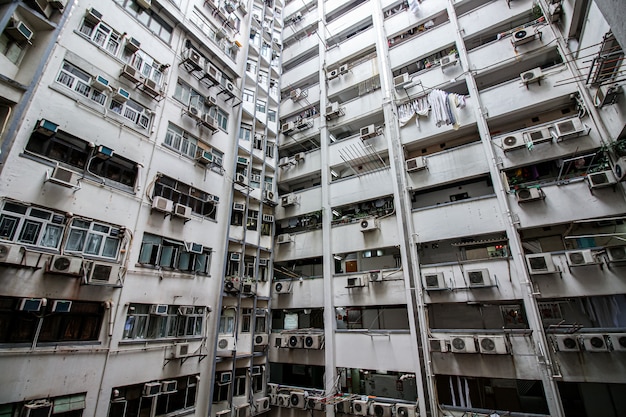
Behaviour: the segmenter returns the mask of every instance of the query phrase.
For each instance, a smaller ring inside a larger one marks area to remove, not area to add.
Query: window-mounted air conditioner
[[[403,73],[393,78],[393,84],[396,89],[399,89],[404,87],[412,81],[408,73]]]
[[[91,86],[95,89],[99,91],[101,91],[106,90],[110,88],[109,84],[110,84],[108,80],[102,76],[100,75],[96,75],[91,81]]]
[[[363,140],[369,139],[378,136],[377,131],[377,130],[374,124],[370,124],[370,125],[364,127],[360,129],[360,139]]]
[[[609,339],[610,339],[613,350],[622,351],[626,351],[626,333],[611,333],[613,334],[608,334]]]
[[[288,394],[278,394],[277,396],[277,400],[278,406],[283,407],[290,407],[290,395]]]
[[[295,130],[295,123],[293,122],[288,122],[281,125],[281,133],[286,134],[290,133]]]
[[[526,255],[526,260],[530,275],[549,274],[554,273],[558,271],[553,261],[551,253],[538,253],[536,254],[530,254]]]
[[[288,234],[281,234],[276,237],[276,243],[279,244],[293,243],[293,239],[292,235]]]
[[[605,352],[609,351],[609,346],[605,337],[605,335],[601,334],[582,334],[581,337],[585,350],[591,352]]]
[[[235,417],[249,417],[250,415],[250,405],[248,404],[241,404],[236,406],[235,407]]]
[[[233,210],[236,211],[241,211],[239,212],[245,211],[245,203],[233,203]]]
[[[293,408],[297,408],[304,409],[306,405],[305,396],[305,395],[304,391],[291,391],[290,394],[290,399],[291,407]]]
[[[269,339],[269,335],[267,334],[256,334],[254,338],[254,345],[257,346],[264,346],[268,345]]]
[[[78,182],[79,174],[69,169],[63,167],[58,164],[53,170],[51,174],[47,174],[46,181],[68,188],[78,188]]]
[[[58,125],[52,122],[45,119],[40,119],[34,129],[36,132],[44,135],[50,137],[54,135],[57,131],[58,129]]]
[[[515,195],[516,193],[516,198],[518,203],[524,203],[533,201],[542,200],[545,198],[545,195],[541,189],[537,188],[523,188],[516,190]]]
[[[427,161],[425,157],[420,156],[420,157],[411,158],[406,160],[406,166],[407,172],[414,172],[426,169],[427,167]]]
[[[377,402],[373,402],[370,406],[370,415],[376,417],[391,417],[394,404]]]
[[[367,400],[354,400],[352,403],[353,413],[356,415],[363,416],[367,416],[369,409],[368,404],[369,406],[369,401]]]
[[[95,157],[106,160],[110,158],[114,155],[114,151],[113,149],[103,145],[100,145],[96,147],[95,153]]]
[[[241,286],[241,292],[244,294],[255,294],[256,292],[256,282],[252,280],[245,280]]]
[[[306,407],[309,410],[325,411],[325,399],[324,397],[314,396],[309,395],[307,398]]]
[[[242,156],[237,156],[237,164],[243,165],[245,166],[249,165],[250,161],[249,158]]]
[[[235,349],[235,341],[234,336],[223,336],[221,335],[218,337],[217,350],[225,351],[223,350],[231,351]],[[220,374],[220,383],[227,383],[231,382],[232,378],[232,373],[229,372]],[[223,375],[227,373],[229,375]]]
[[[159,395],[161,392],[161,388],[162,386],[160,382],[149,382],[151,383],[146,383],[143,388],[142,395],[144,397],[153,397]]]
[[[267,266],[269,262],[269,259],[267,258],[258,258],[258,265],[261,266]]]
[[[349,71],[349,66],[348,64],[344,64],[339,67],[339,75],[343,75],[348,73]]]
[[[168,311],[168,305],[166,304],[155,304],[150,306],[150,314],[153,315],[166,315]]]
[[[42,298],[25,298],[20,300],[20,302],[17,308],[18,311],[35,312],[39,312],[46,304],[46,299]]]
[[[542,71],[540,67],[538,67],[524,72],[520,74],[520,77],[522,81],[525,85],[528,85],[535,82],[540,83],[541,79],[543,75]]]
[[[155,196],[152,201],[152,209],[163,212],[168,213],[172,212],[173,206],[173,201],[172,201],[161,196]]]
[[[417,417],[416,406],[416,405],[411,404],[407,404],[397,403],[396,406],[395,413],[397,417]]]
[[[274,293],[280,294],[284,294],[291,293],[291,285],[287,282],[276,282],[273,287]]]
[[[458,59],[455,54],[451,54],[449,55],[441,58],[440,60],[441,68],[444,69],[449,67],[454,66],[457,64]]]
[[[292,206],[296,204],[297,200],[296,196],[292,193],[288,194],[281,197],[281,206],[283,207],[287,207]]]
[[[591,189],[600,188],[611,186],[617,183],[617,180],[612,170],[607,170],[599,172],[589,173],[587,177],[588,182]]]
[[[51,257],[48,265],[47,272],[50,273],[72,275],[81,275],[83,262],[82,258],[63,255],[55,255]]]
[[[478,269],[476,270],[469,270],[465,271],[468,282],[470,287],[485,287],[491,285],[490,275],[488,269]]]
[[[525,142],[527,142],[523,144],[531,143],[534,145],[546,142],[552,142],[553,137],[548,127],[532,130],[527,131],[522,134]]]
[[[480,353],[487,354],[508,354],[508,349],[507,344],[505,336],[490,336],[479,336],[477,337],[479,349]]]
[[[140,49],[141,45],[140,41],[133,37],[129,37],[126,42],[125,47],[127,50],[133,53],[138,51]]]
[[[24,405],[23,410],[21,416],[26,417],[45,417],[50,416],[53,406],[52,402],[45,400],[37,400]]]
[[[208,165],[212,163],[213,159],[213,155],[210,151],[199,148],[196,151],[196,153],[195,160],[199,163],[203,165]]]
[[[580,351],[580,345],[579,347],[578,337],[575,335],[566,334],[568,335],[553,335],[557,345],[558,351],[563,352],[567,352]]]
[[[177,309],[177,313],[182,316],[187,316],[194,315],[195,311],[196,311],[196,307],[192,306],[179,306]]]
[[[317,335],[305,335],[303,338],[303,344],[304,348],[309,349],[321,349],[323,345],[324,337],[324,335],[318,334],[320,335],[315,334]]]
[[[475,340],[473,336],[451,336],[449,337],[451,351],[454,353],[476,353]]]
[[[445,281],[445,277],[443,272],[436,272],[434,273],[424,273],[423,278],[425,290],[429,291],[430,290],[439,290],[446,289]]]
[[[33,38],[34,32],[25,24],[21,21],[16,19],[11,19],[9,25],[5,28],[5,32],[17,42],[28,42]]]
[[[526,142],[524,139],[523,135],[519,134],[510,134],[502,138],[502,148],[504,152],[506,152],[519,149],[526,148]]]
[[[557,141],[560,141],[580,136],[585,132],[586,128],[585,126],[579,118],[574,118],[559,122],[554,125],[557,138]]]
[[[352,288],[363,287],[365,286],[363,278],[360,276],[356,276],[358,277],[351,277],[347,278],[346,283],[346,288]]]
[[[99,23],[101,20],[103,16],[99,11],[93,8],[88,8],[85,15],[85,20],[86,20],[93,23]]]
[[[615,263],[620,262],[626,262],[626,246],[613,246],[606,248],[606,252],[609,262]]]
[[[331,80],[337,78],[339,75],[339,69],[337,68],[338,69],[334,69],[327,73],[327,80]]]
[[[624,181],[626,178],[626,157],[620,157],[615,163],[613,167],[613,171],[618,182],[619,181]]]
[[[128,64],[124,65],[124,66],[120,75],[134,83],[138,83],[142,81],[142,76],[136,68],[131,65]]]
[[[231,261],[235,261],[237,262],[241,260],[241,253],[237,252],[232,252],[234,253],[230,253],[229,260]]]
[[[17,265],[22,264],[24,257],[25,253],[21,246],[13,244],[7,243],[0,243],[0,263]]]
[[[619,99],[619,96],[624,92],[621,86],[617,84],[612,85],[605,85],[598,87],[595,97],[594,103],[595,107],[601,108],[601,107],[617,103]]]
[[[369,232],[374,231],[379,229],[379,225],[378,221],[374,218],[373,217],[369,217],[369,218],[362,219],[360,222],[360,228],[361,232]]]
[[[87,274],[85,283],[89,285],[111,285],[116,286],[118,283],[120,270],[121,266],[119,264],[115,264],[102,262],[92,262],[90,266]]]
[[[143,85],[144,92],[145,92],[153,96],[161,95],[161,91],[159,85],[153,80],[149,78],[145,78]]]
[[[583,250],[569,251],[565,253],[568,265],[571,267],[590,265],[594,265],[598,263],[598,262],[591,249],[585,249]]]
[[[515,47],[532,42],[536,39],[536,33],[533,29],[529,28],[524,28],[526,29],[521,29],[516,31],[512,34],[511,41]]]

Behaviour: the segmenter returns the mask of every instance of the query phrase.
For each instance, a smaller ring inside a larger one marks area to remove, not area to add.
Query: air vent
[[[467,270],[466,273],[467,280],[470,287],[485,287],[491,285],[490,275],[488,269],[479,269],[477,270]]]
[[[424,286],[427,291],[432,290],[438,290],[445,289],[445,280],[443,272],[438,272],[434,273],[424,273],[423,278]]]

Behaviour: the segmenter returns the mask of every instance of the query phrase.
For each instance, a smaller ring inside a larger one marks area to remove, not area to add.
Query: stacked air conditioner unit
[[[477,337],[480,353],[487,354],[508,354],[508,349],[507,342],[505,336],[500,336],[482,335]]]
[[[449,338],[450,346],[450,350],[454,353],[476,353],[475,341],[473,336],[450,336]]]
[[[551,253],[538,253],[536,254],[532,254],[526,255],[526,260],[530,275],[549,274],[557,272],[559,271],[553,261]]]

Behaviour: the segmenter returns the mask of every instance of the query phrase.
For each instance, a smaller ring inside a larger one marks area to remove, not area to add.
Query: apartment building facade
[[[133,416],[190,415],[246,417],[265,413],[392,416],[489,414],[497,410],[519,415],[621,415],[626,329],[623,316],[626,256],[622,240],[624,212],[624,105],[620,83],[622,51],[596,4],[589,2],[465,1],[193,1],[121,0],[93,2],[35,0],[0,2],[2,52],[1,238],[0,415]]]

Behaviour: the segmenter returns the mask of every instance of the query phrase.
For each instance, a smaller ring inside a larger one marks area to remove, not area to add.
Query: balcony
[[[342,252],[350,252],[357,251],[379,247],[391,247],[400,239],[395,216],[390,213],[378,218],[374,216],[362,217],[350,223],[334,226],[331,232],[331,237],[333,244],[333,248],[338,249],[340,248]]]
[[[281,85],[298,85],[299,81],[308,78],[312,78],[317,79],[318,77],[320,66],[320,61],[319,56],[315,56],[315,57],[283,73],[281,79]]]
[[[336,349],[336,367],[371,369],[373,362],[380,369],[391,371],[405,371],[409,369],[414,369],[418,366],[415,362],[418,354],[412,354],[415,338],[408,331],[374,330],[369,331],[365,329],[350,331],[336,331],[334,343],[337,346],[362,346],[367,348],[359,349]]]
[[[519,25],[520,21],[525,22],[531,19],[529,13],[532,7],[532,1],[528,0],[514,1],[509,3],[505,2],[493,1],[486,4],[484,6],[478,7],[458,17],[459,21],[459,25],[462,30],[465,37],[470,38],[477,34],[488,32],[494,21],[499,22],[509,22],[509,26],[513,27]]]
[[[416,37],[410,42],[405,42],[389,50],[390,63],[392,68],[398,68],[406,66],[421,56],[430,55],[431,52],[441,50],[449,46],[454,44],[456,39],[450,23],[446,23],[440,25],[421,34]]]
[[[356,33],[345,40],[341,42],[341,44],[335,47],[331,44],[327,45],[330,48],[327,52],[326,64],[328,68],[343,63],[352,56],[359,55],[360,52],[370,49],[375,43],[376,36],[375,31],[371,26],[363,31]],[[367,10],[367,14],[369,15],[371,11]]]

